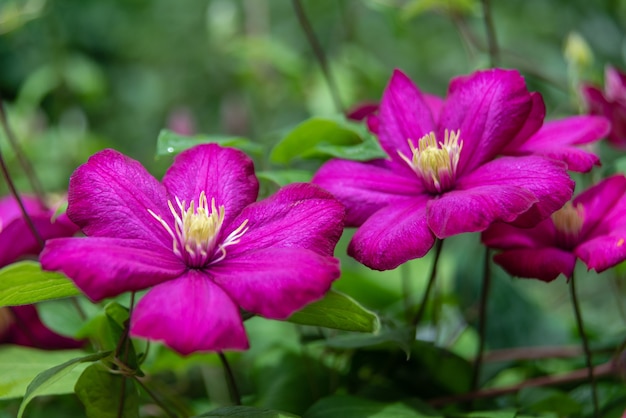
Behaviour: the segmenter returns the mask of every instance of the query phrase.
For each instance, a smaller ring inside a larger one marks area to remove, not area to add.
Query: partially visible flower
[[[548,216],[570,199],[574,187],[563,163],[538,156],[498,157],[513,138],[533,125],[527,122],[532,115],[534,97],[527,89],[523,79],[516,71],[493,69],[458,78],[451,82],[446,100],[425,95],[400,71],[395,72],[383,96],[378,114],[368,116],[375,119],[375,131],[389,158],[364,163],[333,159],[321,167],[312,181],[333,193],[347,208],[347,225],[359,227],[348,248],[349,254],[367,266],[380,270],[392,269],[409,260],[425,255],[433,245],[435,237],[442,238],[461,233],[482,231],[495,221],[511,222],[532,208],[534,224]],[[528,136],[535,132],[528,129]]]
[[[195,147],[178,155],[160,183],[137,162],[113,150],[106,150],[93,155],[88,162],[77,169],[70,179],[68,215],[89,237],[49,240],[40,258],[45,269],[64,271],[92,300],[99,300],[125,292],[151,288],[142,298],[132,312],[130,330],[132,335],[160,341],[183,354],[206,350],[245,349],[249,346],[238,307],[267,318],[284,319],[305,305],[323,296],[340,273],[337,260],[332,255],[343,228],[344,208],[329,193],[312,184],[296,184],[284,187],[268,199],[255,203],[259,189],[252,161],[240,151],[209,144]]]
[[[167,125],[170,130],[178,134],[183,135],[192,135],[196,133],[196,124],[192,113],[189,109],[185,107],[181,107],[171,111],[168,117],[168,121]]]
[[[41,321],[34,305],[25,305],[0,308],[0,344],[13,344],[34,347],[44,349],[57,349],[76,348],[82,346],[82,342],[59,335],[46,327]],[[31,230],[23,217],[17,202],[13,197],[5,197],[0,200],[0,268],[29,256],[36,256],[41,249]],[[44,240],[52,238],[72,236],[78,231],[78,227],[69,220],[66,215],[62,214],[54,219],[54,211],[48,209],[41,206],[36,198],[28,196],[22,196],[22,201],[36,229]]]
[[[532,228],[528,229],[517,228],[506,224],[494,224],[482,234],[482,240],[487,246],[503,250],[493,259],[508,272],[515,276],[551,281],[555,279],[561,274],[571,277],[577,257],[582,260],[588,268],[601,272],[626,259],[626,178],[621,174],[606,179],[584,191],[549,218]]]
[[[604,116],[611,122],[611,129],[608,136],[608,140],[615,146],[621,148],[626,148],[626,74],[619,71],[615,68],[611,66],[607,66],[605,70],[605,80],[604,91],[592,85],[583,85],[582,90],[583,97],[587,105],[590,114]]]

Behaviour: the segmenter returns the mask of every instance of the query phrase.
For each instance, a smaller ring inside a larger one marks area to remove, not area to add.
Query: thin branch
[[[7,138],[14,151],[19,163],[24,171],[35,194],[39,202],[43,207],[47,207],[44,196],[43,188],[37,177],[33,168],[20,146],[10,126],[4,107],[4,101],[0,92],[0,122],[2,125]]]
[[[492,17],[490,4],[490,0],[481,0],[482,7],[483,11],[483,18],[485,26],[487,37],[488,47],[488,51],[490,59],[490,67],[496,67],[499,62],[499,51],[496,34],[494,22]]]
[[[491,267],[490,260],[491,252],[489,248],[485,247],[485,254],[483,276],[483,280],[480,299],[479,312],[478,332],[479,336],[479,343],[478,352],[475,360],[472,377],[471,390],[475,391],[478,387],[483,360],[486,334],[487,310],[487,306],[490,288],[491,286]]]
[[[292,0],[293,6],[300,25],[303,30],[321,68],[323,74],[328,86],[333,100],[336,107],[339,112],[344,113],[345,109],[342,102],[337,85],[330,69],[326,56],[307,16],[303,6],[301,0]]]
[[[588,368],[573,371],[566,374],[555,376],[544,376],[527,380],[516,385],[498,388],[493,388],[470,392],[459,395],[437,398],[428,401],[429,404],[436,407],[450,404],[461,403],[471,401],[478,399],[491,398],[518,392],[522,389],[530,387],[549,386],[573,383],[587,379],[588,375]],[[613,360],[593,368],[595,376],[606,376],[614,374],[614,367]]]
[[[170,418],[177,418],[177,415],[171,411],[169,409],[160,399],[154,392],[150,390],[144,382],[137,376],[133,376],[133,378],[142,388],[152,399]]]
[[[0,152],[0,168],[2,172],[2,175],[6,181],[12,195],[16,200],[20,209],[22,215],[28,227],[39,246],[39,249],[42,249],[44,245],[44,241],[33,223],[32,219],[28,213],[18,192],[13,181],[1,151]]]
[[[564,347],[525,347],[506,349],[496,350],[485,353],[483,358],[484,362],[516,361],[527,360],[536,360],[552,358],[566,358],[577,357],[583,355],[583,352],[579,346]]]
[[[593,365],[592,356],[585,330],[581,311],[576,291],[574,274],[573,271],[570,280],[570,293],[578,330],[581,340],[587,367],[587,376],[591,385],[593,409],[594,409],[594,417],[599,418],[599,407],[596,384]]]
[[[415,328],[419,324],[425,312],[427,303],[434,284],[436,279],[437,273],[437,266],[438,262],[441,252],[443,241],[442,239],[436,239],[434,249],[434,256],[433,263],[430,276],[427,285],[427,287],[422,298],[422,300],[418,310],[411,323]]]
[[[226,378],[230,393],[232,402],[236,405],[241,405],[241,399],[239,391],[231,368],[229,363],[222,351],[217,353],[223,366],[226,376]]]

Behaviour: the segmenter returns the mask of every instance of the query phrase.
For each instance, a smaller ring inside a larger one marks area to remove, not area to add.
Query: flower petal
[[[506,145],[525,125],[533,104],[533,100],[521,76],[517,71],[497,69],[476,72],[470,76],[457,78],[451,83],[448,95],[440,116],[438,136],[443,138],[444,129],[455,131],[460,129],[460,137],[463,142],[463,149],[461,153],[458,168],[460,174],[468,172],[499,155]]]
[[[37,255],[41,250],[41,246],[34,236],[26,221],[20,217],[3,226],[0,233],[0,267],[10,264],[25,256]],[[64,215],[59,216],[56,220],[51,221],[51,213],[39,213],[31,215],[31,219],[36,230],[44,241],[50,239],[60,237],[69,237],[73,235],[78,231],[78,227],[73,223]]]
[[[481,235],[482,242],[489,247],[500,249],[528,248],[551,247],[556,247],[556,231],[553,223],[551,219],[546,219],[532,228],[518,228],[510,224],[502,223],[498,222],[493,224],[486,230]]]
[[[622,73],[612,66],[606,66],[605,71],[605,94],[608,100],[617,101],[626,99],[626,74]]]
[[[393,160],[402,161],[397,152],[402,151],[404,155],[411,156],[412,154],[408,144],[408,139],[412,139],[414,143],[427,134],[436,130],[436,126],[433,120],[430,109],[419,89],[406,75],[399,70],[395,70],[381,100],[379,112],[379,124],[378,129],[381,146]]]
[[[330,288],[331,284],[340,274],[338,259],[321,255],[312,251],[296,248],[269,248],[250,252],[234,257],[229,257],[211,267],[209,272],[213,277],[215,282],[220,286],[245,310],[273,319],[284,319],[307,304],[321,298]]]
[[[159,242],[168,247],[171,247],[171,238],[148,211],[149,209],[157,213],[169,213],[165,189],[155,178],[150,175],[140,163],[125,156],[117,151],[108,149],[95,154],[84,164],[78,168],[70,178],[67,213],[70,219],[80,227],[88,236],[139,239],[155,243]]]
[[[241,212],[244,207],[256,201],[258,193],[258,182],[255,176],[253,162],[249,157],[239,150],[221,147],[215,144],[204,144],[189,149],[179,154],[163,178],[163,183],[173,199],[175,195],[182,201],[189,203],[193,201],[197,202],[201,192],[204,191],[208,199],[215,198],[217,206],[223,205],[225,209],[225,218],[224,225],[229,225],[230,221]]]
[[[626,177],[623,175],[614,175],[585,190],[576,197],[573,201],[574,206],[582,204],[584,208],[584,219],[583,230],[580,232],[583,239],[595,236],[608,234],[612,231],[623,226],[626,221]]]
[[[187,269],[181,260],[158,244],[153,244],[140,240],[88,237],[90,238],[61,238],[48,241],[41,255],[40,260],[44,269],[61,271],[74,281],[79,288],[92,300],[97,301],[107,297],[115,296],[124,292],[140,290],[179,276]]]
[[[576,261],[576,257],[572,253],[556,248],[526,248],[524,249],[518,249],[508,250],[494,256],[494,261],[501,266],[510,274],[517,277],[528,278],[535,278],[544,281],[549,282],[555,279],[561,274],[565,275],[567,278],[571,277]]]
[[[434,243],[434,237],[427,224],[426,217],[426,204],[429,198],[425,195],[416,197],[409,201],[395,203],[384,208],[375,213],[357,230],[348,247],[348,254],[370,268],[378,270],[386,270],[393,269],[407,261],[424,256],[430,249]]]
[[[220,351],[228,349],[243,350],[248,348],[248,342],[238,308],[228,295],[205,274],[194,270],[191,270],[179,278],[155,286],[139,301],[131,316],[131,335],[164,342],[164,344],[184,355],[199,351]]]
[[[14,220],[22,217],[22,213],[18,203],[13,196],[5,196],[0,199],[0,224],[3,227]],[[36,198],[31,196],[23,195],[20,198],[25,209],[30,215],[40,214],[44,214],[48,212],[41,206]]]
[[[536,92],[531,92],[532,106],[524,126],[511,141],[506,144],[502,153],[505,155],[518,155],[517,149],[521,146],[542,127],[546,112],[545,104],[541,95]]]
[[[586,172],[600,163],[598,156],[590,152],[575,147],[575,145],[585,144],[597,141],[606,135],[611,127],[608,120],[602,117],[592,116],[576,116],[555,121],[547,122],[540,130],[517,149],[515,154],[538,154],[563,161],[567,164],[569,171]]]
[[[359,226],[364,222],[375,212],[388,205],[403,202],[412,197],[421,193],[423,188],[417,177],[412,172],[407,176],[401,175],[388,168],[388,162],[382,160],[363,163],[341,160],[331,160],[323,165],[313,178],[312,182],[331,192],[346,208],[346,226]]]
[[[5,315],[8,315],[9,326],[3,333],[0,329],[0,344],[12,344],[50,350],[79,348],[84,345],[84,341],[80,341],[57,334],[45,326],[40,319],[37,311],[34,305],[17,306],[0,308],[0,318]]]
[[[308,249],[323,255],[332,255],[343,230],[344,206],[330,194],[316,185],[303,183],[289,185],[280,189],[277,193],[266,199],[246,207],[237,219],[232,222],[233,229],[238,227],[247,219],[247,232],[241,237],[240,242],[227,250],[230,257],[248,251],[271,247],[292,247]]]
[[[574,185],[567,173],[563,164],[557,161],[535,156],[526,157],[503,157],[485,164],[472,173],[458,180],[456,189],[443,195],[429,203],[429,224],[435,235],[441,238],[460,233],[481,231],[487,228],[492,222],[499,221],[510,222],[529,209],[534,208],[536,218],[531,221],[533,226],[566,203],[571,197]]]
[[[599,273],[618,264],[626,259],[626,231],[623,227],[622,230],[613,231],[608,235],[599,236],[592,239],[581,244],[575,248],[574,253],[587,265],[588,269],[594,269]]]

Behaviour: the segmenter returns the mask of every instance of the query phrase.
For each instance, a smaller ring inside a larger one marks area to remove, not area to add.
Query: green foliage
[[[367,399],[348,396],[334,396],[332,397],[322,398],[305,413],[303,418],[361,418],[365,417],[372,418],[443,418],[443,415],[435,414],[428,412],[421,412],[404,403],[399,402],[389,403],[378,402]]]
[[[18,418],[21,418],[27,405],[34,397],[47,394],[60,392],[50,392],[54,386],[75,369],[80,363],[90,363],[101,359],[108,356],[110,352],[102,352],[70,360],[64,363],[44,371],[37,375],[28,386],[24,395],[18,414]],[[67,393],[72,393],[68,389]],[[70,379],[65,380],[69,383]]]
[[[227,407],[219,408],[207,413],[196,416],[195,418],[199,418],[203,417],[210,418],[224,417],[247,418],[298,418],[298,416],[289,413],[265,409],[243,406],[233,406]]]
[[[22,261],[5,267],[0,270],[0,307],[29,304],[47,300],[63,298],[82,294],[69,279],[61,273],[42,271],[39,263],[28,261]]]
[[[380,327],[379,319],[376,314],[366,309],[353,299],[346,295],[336,291],[330,290],[322,300],[311,303],[301,310],[291,315],[287,320],[296,324],[317,326],[347,331],[364,332],[377,332]]]
[[[83,404],[85,408],[85,413],[88,418],[116,418],[120,417],[127,418],[132,418],[139,417],[139,394],[133,380],[120,374],[115,374],[109,369],[102,362],[98,362],[86,368],[76,383],[75,388],[76,394]]]
[[[245,138],[239,137],[220,135],[201,135],[187,136],[181,135],[166,129],[160,131],[160,133],[157,139],[157,145],[156,156],[162,156],[175,155],[187,149],[200,144],[214,143],[222,146],[238,148],[249,153],[255,154],[259,153],[261,148],[257,145]]]

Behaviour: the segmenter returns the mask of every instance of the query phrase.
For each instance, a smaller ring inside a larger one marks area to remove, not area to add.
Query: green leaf
[[[23,397],[30,383],[41,373],[60,364],[70,361],[85,354],[80,350],[70,350],[48,351],[26,347],[6,345],[0,348],[0,399],[6,399]],[[40,394],[60,394],[73,392],[73,386],[82,371],[77,369],[57,380],[54,384],[43,389]]]
[[[38,374],[28,386],[18,412],[18,418],[20,418],[29,402],[35,397],[40,395],[49,394],[49,390],[54,384],[58,382],[70,373],[77,366],[82,363],[87,363],[96,361],[108,356],[111,352],[101,352],[78,358],[75,358],[57,366],[53,367]],[[76,381],[77,376],[73,377],[72,384]]]
[[[0,270],[0,307],[30,304],[46,300],[55,299],[73,296],[81,294],[72,281],[62,274],[55,272],[42,271],[40,264],[32,261],[22,261],[5,267]]]
[[[318,145],[324,145],[328,146],[355,145],[362,142],[360,135],[354,130],[348,128],[342,124],[333,120],[315,117],[305,121],[298,125],[284,138],[274,147],[270,155],[270,161],[277,163],[286,164],[298,157],[305,157],[315,155]]]
[[[365,161],[382,158],[386,158],[387,156],[373,136],[369,135],[370,138],[358,144],[349,146],[344,146],[320,144],[315,148],[315,155],[326,155],[332,157],[358,161]]]
[[[288,319],[289,322],[305,325],[317,326],[348,331],[365,332],[377,332],[380,327],[379,317],[374,313],[366,309],[353,299],[346,295],[336,291],[330,290],[323,299],[310,304],[301,310],[291,315]]]
[[[269,171],[262,171],[256,172],[257,179],[270,181],[280,186],[284,186],[291,183],[308,182],[311,180],[312,174],[310,171],[302,170],[273,170]]]
[[[205,417],[209,418],[212,417],[259,418],[299,418],[299,416],[285,412],[273,410],[257,408],[248,406],[231,406],[217,409],[207,413],[196,416],[196,418]]]
[[[133,380],[118,374],[114,374],[109,371],[105,365],[100,362],[86,368],[76,383],[75,388],[76,394],[85,407],[86,414],[88,418],[114,418],[119,417],[118,412],[118,406],[123,393],[124,401],[121,417],[128,418],[134,418],[139,417],[139,396]]]
[[[519,417],[516,411],[475,411],[470,413],[454,415],[450,418],[514,418]]]
[[[259,153],[262,148],[258,145],[245,138],[241,137],[221,135],[202,135],[186,136],[178,134],[169,130],[163,129],[159,134],[157,141],[157,148],[156,152],[157,156],[162,156],[175,155],[183,151],[199,144],[214,143],[227,147],[234,147],[250,153]]]
[[[105,307],[105,313],[112,337],[112,342],[116,347],[122,338],[129,338],[126,329],[128,326],[129,310],[117,302],[110,302]],[[128,343],[128,353],[124,354],[126,365],[137,371],[137,373],[140,377],[144,375],[139,369],[137,357],[132,340]]]
[[[361,418],[365,417],[372,418],[443,418],[443,415],[434,415],[427,412],[422,413],[401,402],[389,403],[378,402],[367,399],[348,396],[334,396],[323,398],[317,402],[304,414],[304,418]]]
[[[556,389],[550,388],[537,387],[535,388],[525,388],[520,391],[517,398],[520,406],[524,408],[525,412],[531,412],[535,413],[542,412],[555,412],[561,416],[565,416],[576,415],[581,412],[582,405],[563,392]]]
[[[412,0],[405,5],[401,11],[401,15],[404,19],[409,20],[426,12],[433,11],[441,11],[453,15],[467,15],[476,14],[479,9],[477,0]]]

